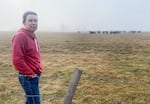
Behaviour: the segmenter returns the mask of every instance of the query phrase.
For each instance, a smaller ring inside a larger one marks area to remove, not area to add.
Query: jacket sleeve
[[[17,35],[13,38],[12,43],[12,62],[16,70],[17,70],[21,73],[27,75],[34,75],[34,73],[31,69],[26,63],[25,58],[25,47],[26,43],[25,39],[23,35],[19,34],[20,35]]]

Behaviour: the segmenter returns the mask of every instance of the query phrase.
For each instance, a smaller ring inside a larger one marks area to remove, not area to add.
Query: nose
[[[32,19],[28,21],[32,24],[37,24],[37,20],[36,19]]]
[[[37,22],[38,21],[34,20],[33,19],[32,24],[37,24]]]

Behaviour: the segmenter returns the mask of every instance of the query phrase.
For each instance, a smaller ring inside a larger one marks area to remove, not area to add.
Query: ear
[[[24,27],[26,24],[24,21],[23,23]]]

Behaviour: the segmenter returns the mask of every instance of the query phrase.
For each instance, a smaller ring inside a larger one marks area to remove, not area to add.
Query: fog
[[[0,31],[15,31],[22,27],[23,27],[22,20],[22,16],[25,11],[31,10],[37,12],[39,19],[39,25],[38,30],[41,31],[79,31],[100,30],[127,30],[125,31],[134,30],[149,31],[150,29],[150,21],[149,23],[150,14],[148,10],[150,10],[150,0],[1,0],[0,3]]]

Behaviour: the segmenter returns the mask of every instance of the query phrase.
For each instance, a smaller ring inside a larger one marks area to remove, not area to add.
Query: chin
[[[37,28],[35,29],[31,29],[29,30],[33,32],[37,30]]]

